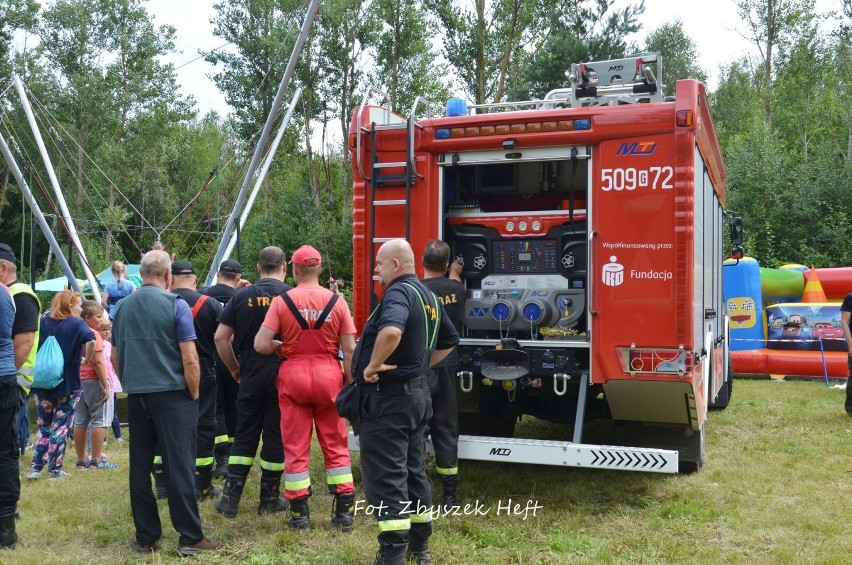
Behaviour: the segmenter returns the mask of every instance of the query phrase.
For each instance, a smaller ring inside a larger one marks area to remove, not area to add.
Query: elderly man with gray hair
[[[178,553],[191,556],[202,551],[220,549],[221,543],[204,537],[195,492],[194,482],[200,372],[192,314],[186,302],[177,295],[167,292],[171,281],[171,261],[167,252],[156,250],[145,254],[141,262],[142,286],[118,304],[115,311],[112,358],[128,397],[129,423],[134,435],[130,447],[129,483],[131,509],[136,529],[136,550],[143,553],[156,551],[162,530],[150,478],[156,448],[162,454],[167,484],[169,511],[173,526],[179,532]]]

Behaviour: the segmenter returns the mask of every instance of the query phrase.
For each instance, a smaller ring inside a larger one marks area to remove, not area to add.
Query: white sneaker
[[[61,480],[65,479],[69,477],[68,473],[62,470],[51,472],[48,473],[48,480],[51,481]]]
[[[40,470],[33,470],[25,476],[27,477],[25,478],[32,480],[40,479],[42,475],[42,471]]]

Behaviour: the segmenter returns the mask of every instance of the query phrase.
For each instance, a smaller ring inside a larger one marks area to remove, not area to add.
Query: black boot
[[[374,565],[404,565],[407,545],[399,545],[397,546],[382,546],[377,553]]]
[[[154,464],[152,472],[153,475],[156,494],[157,499],[167,499],[167,490],[164,474],[163,464]]]
[[[287,509],[289,505],[288,501],[280,496],[280,478],[273,480],[261,479],[260,496],[260,502],[257,511],[258,515],[268,514],[281,512]]]
[[[416,565],[431,565],[431,555],[428,543],[428,538],[421,538],[410,533],[409,538],[409,543],[407,555]]]
[[[212,477],[213,465],[207,465],[202,467],[196,467],[195,476],[195,488],[197,500],[201,501],[206,498],[215,498],[222,495],[222,489],[217,486],[212,486]]]
[[[14,549],[17,539],[15,519],[15,507],[13,506],[9,508],[0,509],[0,549]]]
[[[222,498],[213,505],[215,509],[226,518],[232,518],[236,517],[238,507],[246,480],[229,477],[225,483]]]
[[[354,492],[347,494],[334,495],[333,514],[331,520],[332,525],[340,526],[342,532],[347,533],[352,531],[354,518]]]
[[[228,473],[228,466],[230,447],[231,443],[223,443],[216,446],[215,461],[215,466],[212,474],[213,478],[226,478]]]
[[[302,530],[309,528],[309,518],[310,514],[308,504],[308,496],[304,496],[290,501],[290,517],[288,523],[289,528],[293,529]]]
[[[441,480],[443,489],[443,495],[441,501],[441,507],[448,510],[460,506],[457,496],[457,487],[460,479],[458,474],[441,476]]]

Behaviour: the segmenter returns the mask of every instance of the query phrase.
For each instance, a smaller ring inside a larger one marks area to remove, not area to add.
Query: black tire
[[[715,400],[708,403],[708,408],[715,410],[721,410],[727,408],[730,402],[732,396],[733,384],[733,374],[731,360],[729,355],[728,360],[728,365],[726,379],[719,391],[717,398]]]
[[[728,402],[730,403],[733,393],[734,375],[731,362],[729,357],[728,364],[728,368],[727,381],[726,385],[728,390],[727,391]]]
[[[698,431],[684,437],[684,443],[683,447],[678,449],[679,453],[679,472],[688,474],[698,472],[705,462],[706,428],[706,420]]]
[[[668,426],[648,424],[637,422],[625,422],[625,445],[657,449],[677,450],[678,454],[678,467],[680,473],[690,473],[697,472],[704,465],[705,457],[706,421],[699,430],[694,430],[689,426]]]

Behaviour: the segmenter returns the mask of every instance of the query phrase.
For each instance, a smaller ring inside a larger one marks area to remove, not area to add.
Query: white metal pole
[[[288,125],[295,107],[302,92],[300,87],[294,95],[288,108],[287,112],[280,125],[277,134],[270,147],[265,160],[257,177],[255,184],[247,201],[239,222],[240,230],[244,227],[263,182],[264,179],[268,172],[284,133]],[[223,255],[223,261],[229,258],[236,244],[237,238],[237,233],[233,232]],[[213,269],[219,268],[214,264]]]
[[[20,77],[16,73],[13,78],[21,100],[23,108],[28,120],[36,142],[43,160],[64,220],[81,261],[87,279],[91,287],[94,298],[98,303],[102,300],[95,275],[89,267],[85,252],[79,239],[72,219],[69,212],[57,178],[33,113]]]
[[[259,163],[274,122],[281,108],[284,94],[296,65],[299,55],[304,44],[318,8],[319,0],[311,0],[300,34],[297,39],[275,98],[247,170],[245,178],[223,232],[221,241],[211,266],[211,270],[206,280],[206,286],[210,286],[215,276],[219,265],[223,261],[224,251],[233,232],[237,214],[241,209],[250,184]]]
[[[11,171],[22,191],[24,196],[49,244],[69,281],[71,288],[77,292],[82,292],[72,271],[40,208],[35,200],[29,187],[24,178],[22,173],[15,160],[2,134],[0,134],[0,149]],[[35,266],[31,264],[31,269],[34,270]]]

